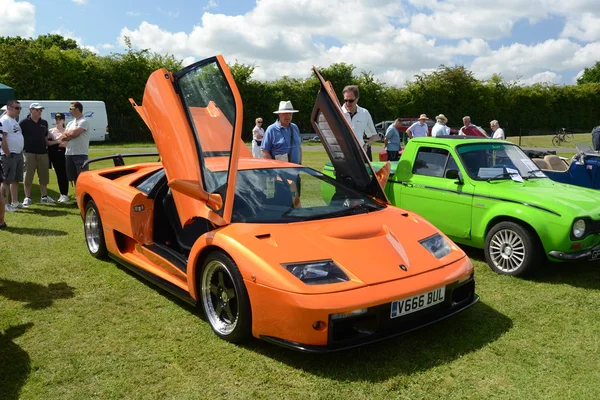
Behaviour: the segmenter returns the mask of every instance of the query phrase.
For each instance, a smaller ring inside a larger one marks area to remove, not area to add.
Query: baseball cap
[[[56,113],[54,117],[56,119],[58,119],[65,120],[66,118],[64,113]]]
[[[44,108],[40,103],[36,102],[32,103],[31,104],[29,107],[31,109],[42,109]]]

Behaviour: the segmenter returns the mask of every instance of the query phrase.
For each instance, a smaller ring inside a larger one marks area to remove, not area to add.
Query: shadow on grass
[[[20,347],[13,340],[19,337],[32,327],[34,323],[28,323],[11,327],[9,327],[3,334],[0,330],[0,398],[7,400],[17,400],[21,389],[28,377],[31,369],[30,364],[30,356]]]
[[[37,310],[52,306],[53,302],[58,299],[65,299],[74,297],[74,288],[64,282],[56,283],[52,283],[47,286],[31,282],[19,282],[10,280],[0,279],[0,295],[5,297],[10,300],[22,302],[26,303],[25,308]]]
[[[547,261],[536,270],[533,276],[526,278],[521,278],[533,282],[547,283],[554,284],[566,284],[575,287],[600,290],[600,261],[592,262],[583,261],[581,262],[551,262]],[[483,250],[465,246],[460,246],[471,259],[487,264]]]
[[[381,382],[400,375],[409,375],[428,370],[439,365],[445,364],[477,350],[496,340],[513,327],[510,319],[489,306],[480,302],[473,307],[451,318],[407,334],[388,339],[371,345],[324,355],[305,354],[282,348],[263,342],[255,341],[249,343],[246,348],[282,362],[295,368],[303,370],[319,376],[340,381],[356,381]]]
[[[54,206],[36,208],[32,210],[34,214],[43,216],[48,217],[61,217],[73,214],[71,212],[67,211],[65,206],[59,205],[52,205]],[[69,211],[71,208],[69,206]]]
[[[21,235],[40,236],[64,236],[68,235],[68,232],[58,230],[43,228],[35,228],[17,227],[12,225],[8,225],[8,227],[4,231],[12,233]]]

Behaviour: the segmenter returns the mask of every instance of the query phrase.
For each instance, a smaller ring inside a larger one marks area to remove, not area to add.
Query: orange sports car
[[[312,115],[339,175],[335,180],[304,166],[275,160],[253,159],[241,136],[242,102],[234,81],[221,55],[191,65],[174,74],[162,68],[149,76],[141,105],[131,102],[151,130],[161,161],[124,165],[121,155],[114,156],[115,166],[81,173],[76,184],[77,203],[83,218],[86,243],[92,255],[99,258],[108,256],[190,303],[202,307],[215,334],[228,341],[238,343],[253,336],[283,346],[310,352],[324,352],[352,347],[407,332],[450,316],[477,303],[472,265],[466,254],[430,223],[415,214],[390,206],[377,177],[340,111],[340,106],[329,84],[315,71],[322,83]],[[357,167],[357,163],[344,161],[352,157],[362,157],[364,168]]]

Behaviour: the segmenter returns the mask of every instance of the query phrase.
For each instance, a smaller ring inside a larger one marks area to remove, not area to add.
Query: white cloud
[[[136,17],[142,14],[140,12],[128,11],[127,10],[126,15],[132,17]]]
[[[255,79],[270,80],[286,75],[292,77],[308,77],[312,65],[328,66],[333,63],[346,62],[356,66],[356,72],[368,71],[388,83],[399,85],[413,79],[414,75],[434,70],[441,64],[449,66],[463,64],[480,79],[486,79],[497,72],[507,79],[519,78],[526,82],[552,81],[562,78],[561,73],[572,74],[593,63],[600,49],[600,39],[596,39],[596,28],[587,27],[598,15],[582,16],[581,9],[593,10],[598,0],[529,0],[508,0],[492,3],[487,0],[407,0],[414,8],[405,8],[406,3],[395,0],[374,0],[367,2],[359,0],[306,0],[291,2],[276,0],[257,0],[255,8],[242,15],[227,15],[202,11],[201,22],[188,31],[173,32],[145,21],[134,27],[122,28],[118,42],[123,45],[123,37],[128,35],[134,48],[146,48],[159,53],[170,53],[188,63],[216,54],[223,54],[228,62],[237,61],[255,66]],[[532,25],[549,16],[560,21],[569,21],[561,38],[553,38],[537,43],[510,43],[510,39],[515,23],[526,21]],[[586,38],[593,42],[583,47],[568,37]],[[506,38],[500,43],[509,43],[498,48],[491,39]],[[216,4],[216,0],[208,0],[207,7]],[[178,11],[170,16],[176,18]],[[415,7],[420,11],[413,14]]]
[[[79,5],[83,5],[87,3],[87,0],[72,0],[73,2],[74,3],[75,3]]]
[[[556,84],[560,83],[562,76],[554,72],[548,71],[537,73],[527,79],[523,79],[519,81],[523,85],[532,85],[536,83],[547,83]]]
[[[103,49],[113,49],[115,46],[112,44],[108,43],[105,43],[100,45],[100,47]]]
[[[157,11],[161,14],[170,18],[177,19],[180,14],[180,13],[179,9],[173,10],[175,11],[169,10],[165,11],[160,8],[157,8]]]
[[[561,37],[572,37],[579,40],[591,42],[600,40],[600,15],[597,15],[587,12],[568,21],[567,22],[561,34]]]
[[[80,48],[86,49],[94,53],[99,54],[100,52],[95,46],[85,45],[80,37],[75,36],[73,32],[61,28],[56,30],[52,33],[60,35],[67,39],[71,39],[75,41]]]
[[[35,33],[35,6],[31,3],[23,1],[5,0],[0,0],[0,10],[2,10],[0,20],[0,36],[12,36],[33,37]]]
[[[217,1],[213,0],[209,0],[206,5],[206,6],[203,7],[204,10],[207,10],[212,8],[216,8],[218,5]]]

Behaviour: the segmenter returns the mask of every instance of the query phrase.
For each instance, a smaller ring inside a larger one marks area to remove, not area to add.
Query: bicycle
[[[552,144],[557,147],[561,145],[561,143],[566,142],[564,143],[569,142],[574,139],[574,135],[570,132],[566,131],[566,128],[562,128],[556,132],[555,135],[552,140]]]

